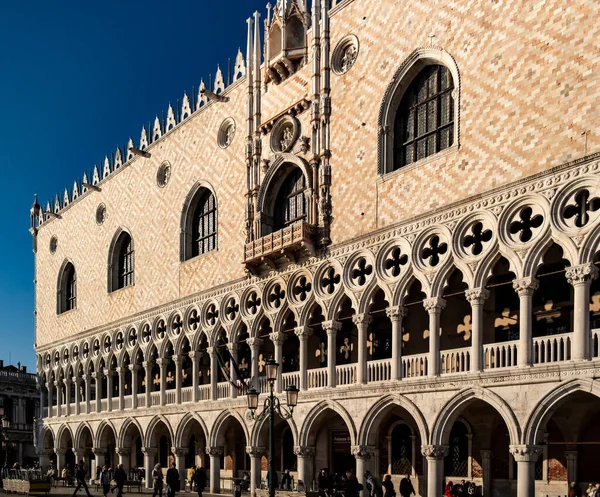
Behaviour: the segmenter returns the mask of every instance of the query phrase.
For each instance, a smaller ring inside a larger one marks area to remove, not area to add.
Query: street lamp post
[[[262,412],[257,416],[255,414],[258,407],[259,392],[252,387],[247,393],[248,407],[254,420],[261,421],[268,417],[269,419],[269,450],[268,454],[269,490],[269,497],[274,497],[275,493],[274,476],[275,478],[274,463],[274,418],[276,413],[284,420],[290,419],[293,414],[293,410],[297,405],[299,389],[292,385],[286,388],[287,405],[289,410],[284,407],[280,404],[279,398],[274,395],[274,386],[277,376],[279,364],[270,358],[266,365],[266,369],[267,381],[269,385],[269,396],[265,399]]]

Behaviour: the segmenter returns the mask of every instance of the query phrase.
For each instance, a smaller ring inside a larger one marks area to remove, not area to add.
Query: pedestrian
[[[153,493],[153,497],[162,497],[163,485],[163,477],[162,468],[160,464],[156,464],[152,472],[153,486],[154,490]]]
[[[166,478],[167,488],[167,497],[175,497],[176,493],[180,490],[180,482],[179,473],[174,462],[173,462],[167,472]]]
[[[84,466],[84,462],[80,461],[75,471],[75,475],[77,484],[72,497],[75,497],[79,489],[82,488],[85,490],[87,497],[91,497],[86,481],[85,482],[86,472]]]
[[[196,467],[197,466],[193,465],[188,469],[188,479],[190,487],[190,492],[193,492],[194,490],[195,475]]]
[[[343,487],[345,493],[345,497],[359,497],[359,493],[363,488],[356,478],[352,469],[348,469],[346,472],[346,478]]]
[[[366,471],[364,475],[366,479],[366,487],[370,497],[383,497],[383,491],[381,486],[379,482],[375,477],[370,471]]]
[[[415,489],[414,488],[410,479],[410,477],[408,474],[401,480],[399,488],[400,494],[403,497],[408,497],[412,494],[416,495]]]
[[[320,497],[329,497],[329,493],[331,489],[331,480],[329,476],[329,472],[328,468],[322,468],[317,480],[318,486],[318,490]]]
[[[196,469],[194,474],[195,484],[196,490],[198,494],[198,497],[202,497],[202,494],[205,489],[206,485],[206,474],[205,470],[202,466]]]
[[[397,495],[396,494],[392,480],[391,475],[387,474],[384,478],[384,482],[383,480],[382,485],[384,489],[384,497],[394,497]]]
[[[301,493],[305,493],[306,491],[306,487],[303,481],[304,480],[299,479],[297,485],[297,492]]]
[[[102,486],[103,492],[104,497],[108,497],[108,494],[111,493],[111,479],[112,481],[111,473],[108,467],[105,464],[101,469],[100,478],[100,482]]]
[[[574,481],[570,483],[568,495],[570,497],[582,497],[582,491],[578,484]]]
[[[267,482],[270,489],[271,484],[272,484],[274,489],[277,489],[279,485],[278,482],[278,476],[276,470],[273,474],[273,482],[271,482],[271,474],[269,470],[267,473]]]
[[[453,489],[454,489],[454,485],[452,481],[449,481],[446,485],[444,494],[444,497],[455,497],[455,495]]]
[[[116,484],[118,490],[117,497],[123,497],[123,488],[125,484],[127,479],[127,475],[123,467],[123,464],[118,464],[117,468],[114,473],[113,478]]]
[[[281,489],[286,490],[291,490],[292,482],[292,480],[289,469],[286,469],[283,474],[281,480]]]

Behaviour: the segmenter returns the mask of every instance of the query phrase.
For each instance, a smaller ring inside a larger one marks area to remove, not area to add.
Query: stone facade
[[[600,117],[592,105],[600,97],[597,7],[594,2],[533,2],[524,8],[516,2],[401,3],[370,0],[314,1],[310,9],[303,1],[288,0],[268,11],[262,44],[259,14],[249,19],[246,61],[238,55],[235,80],[227,88],[221,74],[210,88],[143,132],[139,143],[93,174],[43,210],[36,203],[31,211],[36,261],[36,344],[39,374],[46,387],[40,453],[64,466],[67,451],[96,464],[108,460],[147,468],[172,456],[180,470],[195,462],[210,468],[211,491],[221,488],[220,479],[249,469],[257,486],[266,444],[266,427],[249,419],[243,393],[250,384],[267,394],[264,365],[269,356],[281,363],[275,391],[299,385],[300,401],[290,422],[277,422],[278,470],[289,468],[310,485],[320,467],[412,475],[420,495],[440,496],[443,478],[474,479],[486,494],[528,496],[566,490],[564,478],[590,480],[582,438],[600,444],[588,417],[599,411],[597,375],[600,292],[596,267],[600,226]],[[452,79],[452,140],[447,148],[401,168],[395,167],[397,117],[406,87],[430,66],[443,66]],[[216,198],[216,243],[216,248],[190,258],[190,240],[203,237],[190,225],[204,192]],[[284,185],[297,173],[303,216],[281,228],[278,218]],[[112,292],[111,280],[123,234],[131,239],[133,283]],[[69,288],[62,285],[70,263],[76,272]]]

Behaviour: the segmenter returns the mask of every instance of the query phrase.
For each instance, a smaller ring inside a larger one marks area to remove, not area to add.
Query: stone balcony
[[[316,228],[302,220],[289,226],[246,244],[245,247],[244,260],[247,270],[254,274],[258,273],[263,269],[277,269],[282,264],[288,262],[295,262],[298,258],[315,254],[315,242]]]

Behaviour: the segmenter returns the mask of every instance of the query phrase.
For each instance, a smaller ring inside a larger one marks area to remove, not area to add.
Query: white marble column
[[[250,457],[250,495],[255,495],[255,490],[260,489],[262,458],[266,453],[266,447],[246,446],[246,452]]]
[[[217,400],[218,398],[217,384],[218,380],[218,364],[216,351],[215,347],[208,347],[207,351],[210,357],[210,367],[211,365],[210,373],[211,395],[211,400]]]
[[[358,334],[358,359],[356,371],[357,371],[357,384],[366,384],[368,380],[367,353],[367,337],[369,324],[371,323],[371,316],[366,313],[361,314],[356,314],[352,316],[353,322],[357,328]]]
[[[483,491],[483,496],[487,497],[491,496],[492,466],[492,450],[481,450],[482,483]]]
[[[327,335],[327,350],[328,388],[335,388],[337,383],[336,362],[336,339],[337,333],[341,328],[341,323],[338,321],[332,320],[330,321],[325,321],[321,324]]]
[[[61,476],[62,471],[65,467],[66,461],[66,452],[67,450],[63,448],[58,448],[60,449],[55,449],[56,458],[57,464],[56,464],[58,475]]]
[[[84,382],[85,401],[86,409],[86,414],[90,414],[91,408],[91,375],[88,374],[83,376]]]
[[[64,380],[65,390],[65,415],[70,417],[71,413],[71,388],[72,382],[71,378],[67,378]]]
[[[297,457],[298,479],[303,481],[306,487],[307,491],[310,490],[310,485],[314,477],[313,473],[314,459],[316,452],[315,447],[309,446],[296,446],[294,449],[294,453]]]
[[[192,398],[193,402],[198,402],[199,398],[199,367],[201,352],[196,351],[192,351],[188,353],[192,361]]]
[[[422,448],[422,454],[426,457],[427,463],[427,497],[438,497],[442,495],[443,491],[443,477],[444,459],[448,453],[448,447],[440,445],[424,445]]]
[[[63,398],[62,389],[64,385],[64,380],[60,379],[56,382],[57,402],[57,416],[60,417],[63,415],[62,405],[63,403]]]
[[[220,493],[220,458],[223,454],[223,447],[206,447],[206,452],[210,459],[209,493],[213,494],[216,493]]]
[[[246,340],[247,345],[251,348],[251,370],[252,386],[258,391],[260,391],[259,378],[259,370],[258,363],[260,347],[263,341],[259,338],[251,337]]]
[[[138,396],[137,398],[139,387],[139,375],[140,365],[136,364],[132,364],[128,366],[131,373],[132,382],[131,389],[132,401],[131,406],[132,404],[132,409],[136,409],[138,406]]]
[[[591,360],[591,341],[590,318],[589,304],[590,300],[590,287],[592,280],[598,276],[598,270],[593,263],[590,263],[566,268],[566,276],[569,283],[573,286],[574,290],[573,327],[573,338],[571,354],[571,360],[576,361]]]
[[[142,450],[144,456],[145,476],[146,488],[153,488],[152,472],[155,464],[155,456],[157,452],[156,448],[143,447]]]
[[[123,469],[127,472],[129,471],[130,467],[130,451],[126,448],[118,448],[117,447],[116,452],[118,456],[118,463],[123,465]]]
[[[294,332],[299,340],[299,368],[300,378],[298,387],[302,391],[308,390],[308,340],[312,333],[311,327],[305,326],[295,327]]]
[[[52,417],[53,398],[53,394],[54,382],[51,380],[46,383],[47,396],[48,414],[48,418]]]
[[[92,375],[95,379],[96,393],[96,412],[99,413],[102,411],[101,402],[103,394],[102,383],[102,372],[98,372],[96,373],[92,373]]]
[[[483,309],[485,300],[489,297],[489,290],[483,288],[469,289],[465,293],[467,301],[471,304],[472,316],[471,321],[472,325],[471,342],[470,372],[478,372],[483,371],[484,367],[483,354]]]
[[[535,464],[539,456],[542,452],[542,448],[538,446],[515,445],[509,448],[512,455],[517,463],[517,497],[533,497],[535,494]]]
[[[363,445],[358,446],[351,446],[351,452],[356,460],[356,476],[358,480],[364,487],[363,491],[359,492],[360,497],[368,497],[368,493],[366,489],[366,485],[364,485],[365,479],[364,475],[366,471],[371,471],[372,460],[372,456],[375,455],[375,451],[374,447]]]
[[[516,291],[520,300],[519,325],[519,339],[518,362],[519,367],[531,366],[534,360],[533,356],[532,323],[532,298],[535,291],[539,288],[539,283],[537,279],[532,277],[528,277],[513,281],[513,287]]]
[[[142,364],[145,370],[145,407],[148,408],[152,406],[151,395],[153,388],[153,380],[152,375],[153,363],[150,361],[144,361]]]
[[[99,448],[93,448],[92,451],[94,453],[95,459],[95,465],[93,473],[91,477],[95,479],[97,467],[102,467],[105,463],[105,458],[106,448],[101,447]]]
[[[117,367],[116,370],[118,376],[119,394],[119,410],[125,410],[125,385],[126,367]]]
[[[275,390],[278,394],[282,392],[282,371],[283,367],[282,354],[282,346],[285,341],[286,337],[284,333],[280,332],[274,332],[269,335],[274,347],[274,359],[278,364],[277,377],[275,385]]]
[[[433,297],[423,301],[424,308],[429,313],[429,348],[428,371],[428,376],[433,377],[440,375],[440,337],[439,333],[440,327],[440,318],[442,310],[445,308],[446,302],[442,297]]]
[[[182,402],[182,373],[181,369],[183,364],[183,357],[173,355],[172,359],[175,365],[175,404],[179,406]]]
[[[185,461],[188,450],[181,448],[177,448],[173,447],[172,451],[175,457],[175,461],[176,467],[179,473],[180,484],[182,491],[185,491],[186,486],[185,484],[187,476],[185,465]]]
[[[402,355],[402,321],[406,313],[406,308],[399,306],[394,306],[386,309],[386,314],[392,324],[392,349],[391,372],[391,380],[400,380],[403,378]]]

